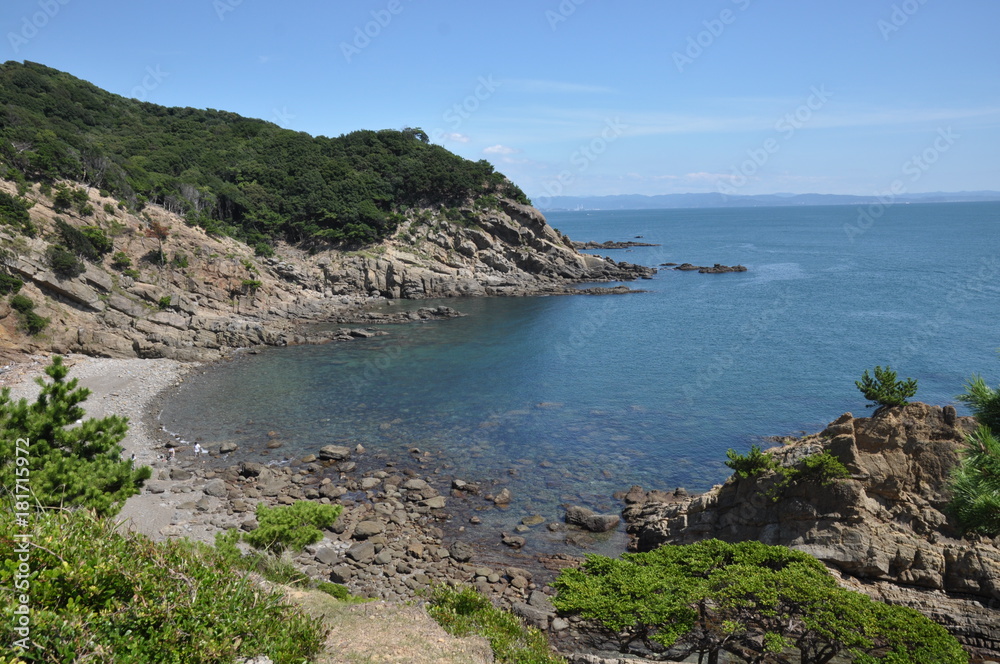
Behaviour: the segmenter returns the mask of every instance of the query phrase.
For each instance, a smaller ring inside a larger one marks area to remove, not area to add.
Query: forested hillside
[[[314,137],[225,111],[164,107],[114,95],[70,75],[38,64],[11,62],[0,65],[0,159],[9,180],[51,182],[62,178],[85,183],[110,194],[135,211],[154,202],[211,232],[232,235],[268,253],[268,244],[278,237],[292,241],[320,240],[358,245],[374,242],[392,234],[407,207],[454,206],[497,195],[527,203],[524,193],[484,160],[473,163],[430,143],[421,129],[357,131],[334,138]]]

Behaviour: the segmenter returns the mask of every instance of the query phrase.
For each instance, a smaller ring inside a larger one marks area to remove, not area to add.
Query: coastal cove
[[[576,503],[605,513],[621,510],[613,494],[635,484],[651,489],[703,491],[729,476],[722,462],[729,447],[743,451],[762,438],[820,430],[843,411],[867,412],[853,382],[863,369],[884,363],[921,383],[916,400],[948,405],[972,372],[996,376],[998,338],[994,323],[1000,267],[999,203],[893,205],[861,234],[844,232],[859,219],[855,206],[551,213],[548,222],[577,241],[626,241],[638,237],[657,246],[593,252],[649,267],[671,262],[746,264],[748,272],[716,275],[661,270],[653,279],[631,285],[649,291],[623,296],[458,299],[377,304],[389,311],[444,303],[468,315],[460,318],[384,328],[389,335],[342,344],[273,348],[218,365],[186,382],[165,404],[160,423],[182,439],[215,447],[229,441],[240,447],[225,463],[241,460],[274,461],[299,458],[329,444],[361,444],[373,454],[368,463],[422,458],[443,476],[482,484],[485,493],[509,488],[514,498],[509,508],[482,510],[480,525],[467,527],[466,537],[493,546],[525,517],[538,514],[547,522],[562,522],[563,506]],[[566,533],[533,528],[523,552],[614,553],[624,549],[624,532],[566,544]]]

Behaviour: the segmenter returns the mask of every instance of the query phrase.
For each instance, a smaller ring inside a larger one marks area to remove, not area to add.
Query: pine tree
[[[144,481],[152,475],[149,467],[135,468],[132,460],[122,460],[120,443],[128,430],[128,418],[113,415],[98,419],[83,419],[86,411],[79,405],[90,396],[90,389],[78,386],[78,379],[65,380],[69,370],[56,355],[44,372],[53,380],[36,379],[42,389],[36,401],[30,404],[25,398],[12,403],[9,388],[0,392],[0,486],[14,494],[14,488],[30,488],[33,503],[43,507],[78,506],[93,509],[102,517],[117,514],[125,500],[138,492]]]
[[[888,408],[902,406],[908,403],[907,399],[915,395],[917,390],[917,381],[909,377],[906,381],[897,380],[897,374],[888,365],[884,369],[880,366],[876,366],[874,370],[874,378],[865,369],[861,381],[855,381],[856,386],[871,403],[867,404],[868,407],[878,406],[874,412],[876,415]]]

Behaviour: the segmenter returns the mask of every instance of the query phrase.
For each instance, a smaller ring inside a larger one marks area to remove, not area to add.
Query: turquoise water
[[[707,275],[666,270],[634,285],[650,292],[618,296],[448,300],[468,317],[388,328],[391,336],[331,345],[275,349],[222,365],[192,380],[166,405],[164,426],[190,440],[239,442],[243,456],[260,455],[273,431],[286,445],[266,458],[295,457],[335,441],[351,442],[404,459],[412,446],[428,452],[441,475],[512,488],[516,501],[508,511],[488,513],[483,533],[511,527],[529,513],[561,521],[561,504],[574,503],[618,511],[612,493],[638,483],[646,488],[704,490],[729,475],[722,462],[729,447],[745,450],[762,437],[818,430],[845,411],[868,413],[854,382],[865,368],[887,363],[920,383],[917,399],[938,404],[952,403],[967,376],[980,371],[993,383],[1000,382],[1000,330],[996,323],[1000,269],[1000,203],[894,205],[862,234],[850,238],[844,226],[858,221],[857,207],[826,207],[551,213],[549,222],[576,240],[628,240],[636,236],[663,246],[600,252],[646,266],[669,262],[745,264],[747,273]],[[561,535],[537,535],[538,547],[555,546]],[[620,546],[620,533],[605,545]]]

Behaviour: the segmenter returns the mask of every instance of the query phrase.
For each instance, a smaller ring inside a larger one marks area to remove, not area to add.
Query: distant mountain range
[[[874,195],[869,196],[816,194],[727,195],[719,193],[687,193],[679,194],[653,195],[567,196],[541,197],[533,202],[541,211],[580,210],[656,209],[736,207],[814,206],[823,205],[862,205],[878,203],[879,199]],[[938,203],[1000,201],[1000,191],[947,192],[908,194],[895,197],[893,203]]]

